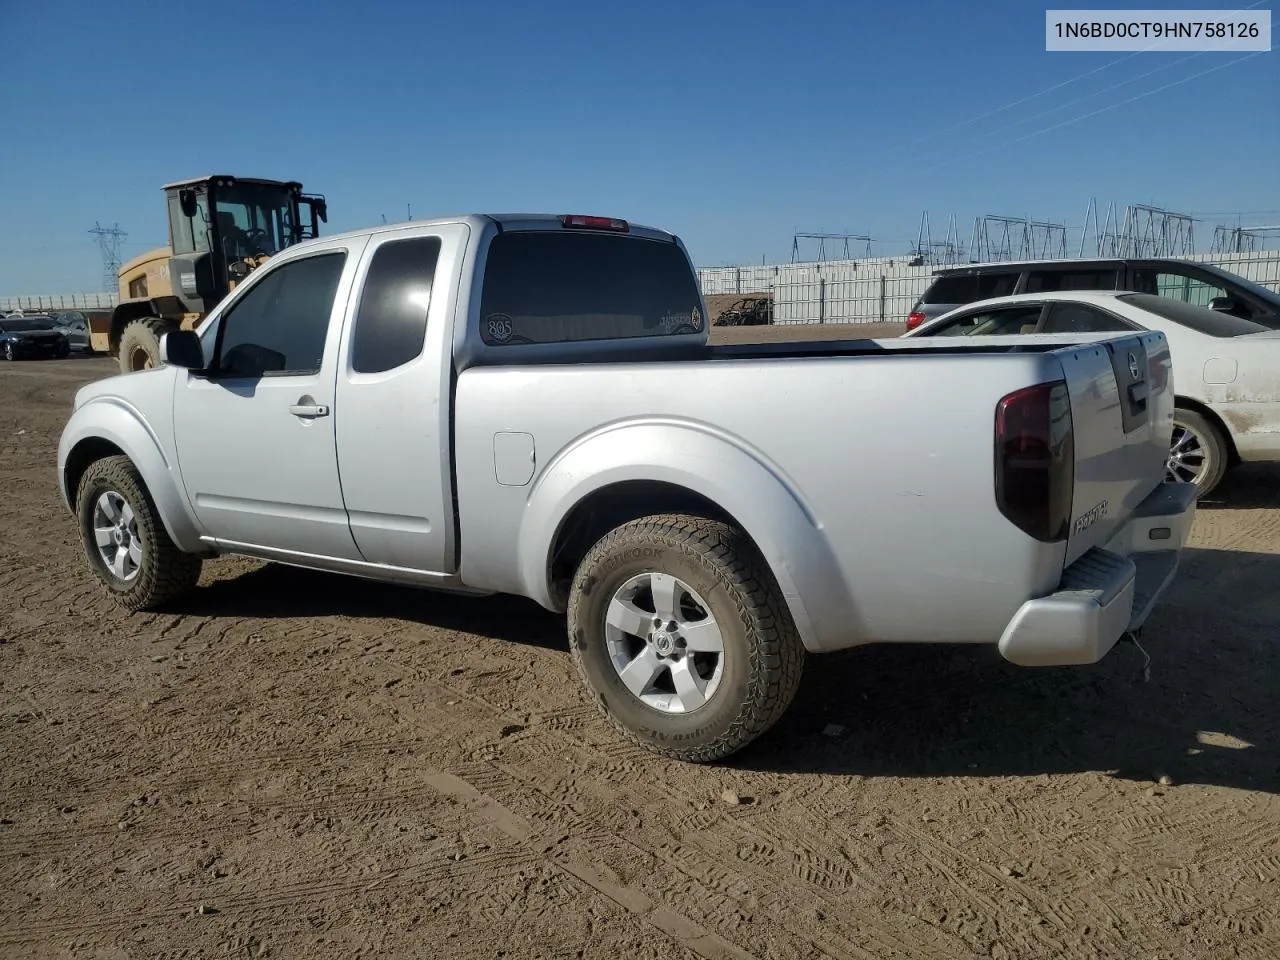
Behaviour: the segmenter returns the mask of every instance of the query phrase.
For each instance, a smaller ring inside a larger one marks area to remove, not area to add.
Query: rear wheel
[[[200,577],[202,558],[182,551],[171,541],[140,475],[128,457],[119,454],[93,462],[84,473],[77,492],[76,509],[82,543],[91,569],[113,599],[129,610],[152,610],[190,590]]]
[[[799,684],[805,651],[775,580],[745,534],[724,523],[687,516],[663,515],[635,520],[615,529],[596,544],[580,564],[571,587],[568,618],[572,659],[597,706],[625,737],[654,752],[685,761],[708,762],[733,754],[768,730],[787,709]]]
[[[11,361],[15,360],[15,352],[12,343],[6,343],[4,349],[4,353],[6,360]]]
[[[160,350],[159,343],[161,335],[169,330],[169,325],[164,321],[155,317],[144,317],[130,322],[124,329],[120,337],[118,354],[121,371],[127,373],[160,366]]]
[[[1228,452],[1226,441],[1218,427],[1201,414],[1188,408],[1179,407],[1175,409],[1169,456],[1166,463],[1166,479],[1194,483],[1198,489],[1198,497],[1204,497],[1219,484],[1227,468]]]

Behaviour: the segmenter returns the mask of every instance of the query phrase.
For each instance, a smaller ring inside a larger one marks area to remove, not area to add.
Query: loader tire
[[[124,329],[120,337],[118,355],[121,372],[126,373],[160,366],[160,337],[171,329],[170,325],[157,317],[145,317],[131,321]]]

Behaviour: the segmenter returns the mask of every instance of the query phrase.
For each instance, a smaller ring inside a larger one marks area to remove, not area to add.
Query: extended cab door
[[[251,546],[266,552],[356,560],[361,559],[348,525],[336,463],[334,389],[342,318],[365,239],[330,244],[301,255],[268,262],[251,276],[244,288],[202,334],[207,352],[205,372],[180,372],[175,384],[174,421],[178,463],[189,502],[206,535],[230,546]]]
[[[433,573],[452,573],[456,569],[452,473],[450,469],[454,312],[470,228],[460,223],[417,225],[373,236],[363,257],[351,303],[352,318],[339,355],[337,393],[337,462],[352,534],[366,561]]]

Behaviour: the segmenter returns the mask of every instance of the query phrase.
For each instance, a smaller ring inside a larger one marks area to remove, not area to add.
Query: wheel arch
[[[750,540],[775,578],[805,646],[814,651],[825,648],[824,635],[831,629],[858,630],[850,593],[819,523],[780,470],[732,439],[695,424],[645,423],[606,428],[576,443],[547,465],[530,494],[516,545],[523,592],[548,609],[561,613],[566,607],[565,578],[590,547],[610,529],[638,517],[662,513],[685,513],[731,523]]]
[[[200,537],[200,531],[189,510],[170,464],[157,438],[125,405],[113,400],[100,400],[88,403],[74,413],[64,432],[59,446],[58,467],[58,482],[65,506],[74,513],[76,508],[75,498],[81,478],[92,463],[107,456],[124,455],[133,464],[155,504],[160,518],[170,538],[183,551],[193,553],[208,552]]]
[[[1201,415],[1218,431],[1227,450],[1228,458],[1228,466],[1236,466],[1241,462],[1232,433],[1223,420],[1212,408],[1200,401],[1183,395],[1175,395],[1175,408],[1180,408],[1192,411]]]
[[[553,537],[548,562],[548,578],[553,599],[559,607],[566,603],[568,585],[581,561],[592,546],[613,529],[641,517],[660,514],[681,514],[721,521],[743,531],[757,549],[760,549],[737,518],[708,498],[686,487],[666,481],[644,480],[624,480],[594,490],[580,500],[562,517]]]

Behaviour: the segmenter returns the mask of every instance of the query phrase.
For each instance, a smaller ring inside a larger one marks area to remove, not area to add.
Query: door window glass
[[[320,370],[335,296],[346,258],[345,252],[333,252],[298,259],[269,269],[269,274],[253,285],[222,318],[217,373],[225,377],[255,378],[269,376],[314,374]]]

